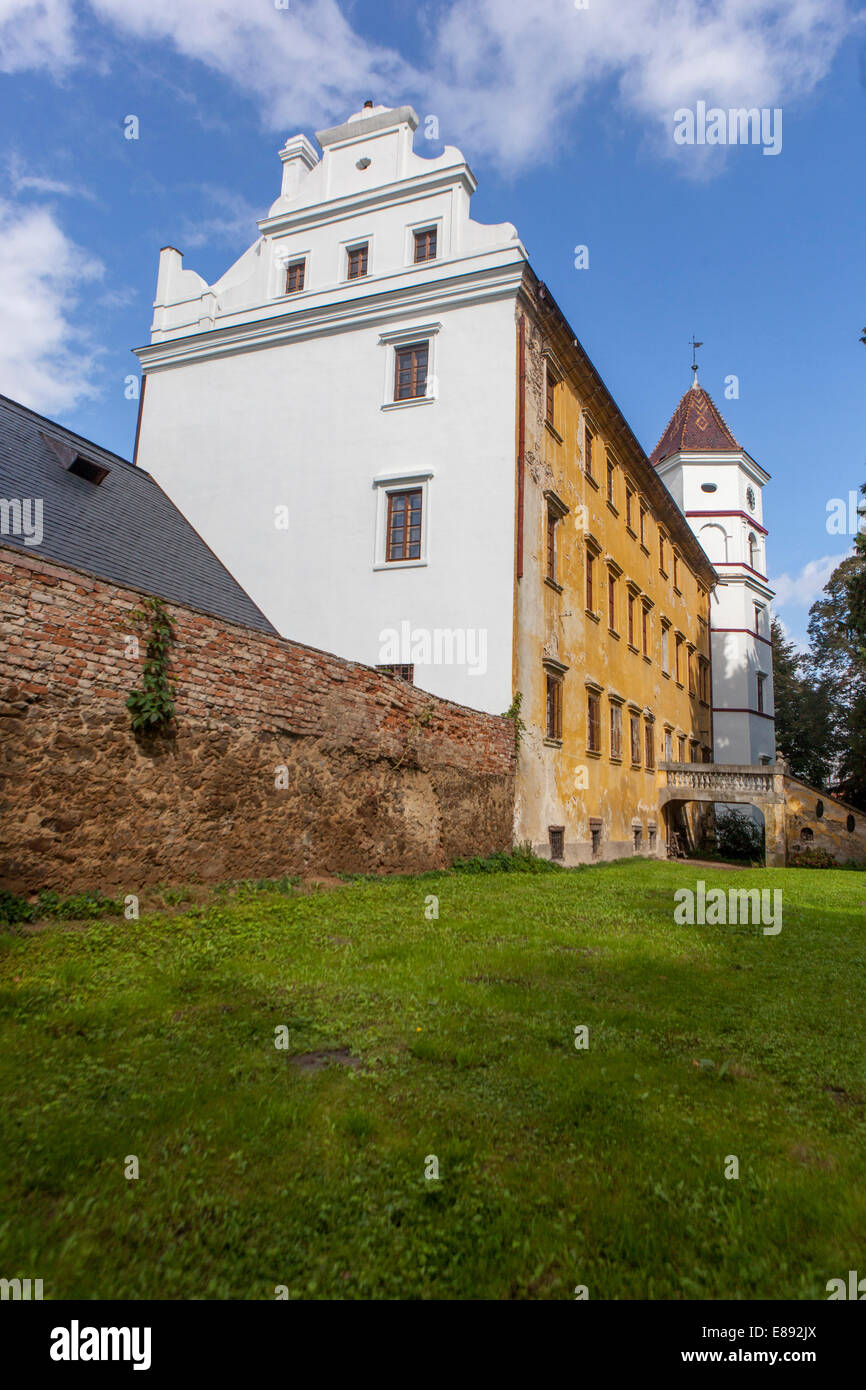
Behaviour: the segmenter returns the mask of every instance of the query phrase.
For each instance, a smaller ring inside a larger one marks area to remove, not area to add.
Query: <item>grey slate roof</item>
[[[0,499],[43,499],[43,539],[39,545],[25,545],[22,535],[0,534],[0,544],[16,545],[27,553],[83,569],[103,579],[135,587],[167,600],[197,608],[248,627],[274,633],[271,624],[148,472],[0,394]],[[64,467],[78,454],[109,472],[98,486]]]

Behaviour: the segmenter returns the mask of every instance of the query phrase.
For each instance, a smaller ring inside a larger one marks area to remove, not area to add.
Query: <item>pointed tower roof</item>
[[[692,385],[684,394],[659,442],[650,456],[650,462],[655,466],[680,451],[699,452],[739,451],[741,446],[734,437],[709,394],[699,385],[696,372]]]

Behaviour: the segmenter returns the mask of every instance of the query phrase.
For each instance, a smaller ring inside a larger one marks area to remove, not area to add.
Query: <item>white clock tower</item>
[[[733,764],[772,763],[775,759],[773,674],[770,635],[770,606],[773,595],[766,578],[766,533],[762,512],[762,489],[770,476],[735,439],[708,393],[698,383],[697,366],[693,366],[694,377],[650,458],[696,534],[721,579],[711,599],[712,698],[715,762]]]

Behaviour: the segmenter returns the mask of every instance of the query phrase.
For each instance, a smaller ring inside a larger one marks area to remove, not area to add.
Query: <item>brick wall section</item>
[[[0,549],[0,804],[0,886],[19,892],[92,888],[135,890],[136,885],[311,873],[412,871],[446,866],[453,858],[510,846],[515,785],[512,722],[446,702],[373,670],[302,645],[239,627],[192,609],[167,604],[176,631],[171,670],[176,685],[177,731],[172,737],[137,739],[131,732],[124,700],[139,682],[143,660],[125,656],[125,638],[136,631],[128,617],[144,595],[3,545]],[[276,768],[288,768],[288,789],[275,788]]]

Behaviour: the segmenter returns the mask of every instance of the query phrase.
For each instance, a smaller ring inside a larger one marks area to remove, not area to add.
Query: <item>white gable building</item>
[[[289,139],[282,151],[282,189],[251,248],[212,286],[184,265],[173,247],[162,250],[150,345],[138,351],[146,377],[136,462],[151,472],[281,633],[367,664],[413,664],[416,682],[433,693],[498,713],[512,700],[516,305],[527,258],[513,225],[484,226],[469,218],[475,179],[459,151],[451,147],[432,160],[413,153],[414,111],[368,106],[340,126],[317,133],[321,159],[303,134]]]

